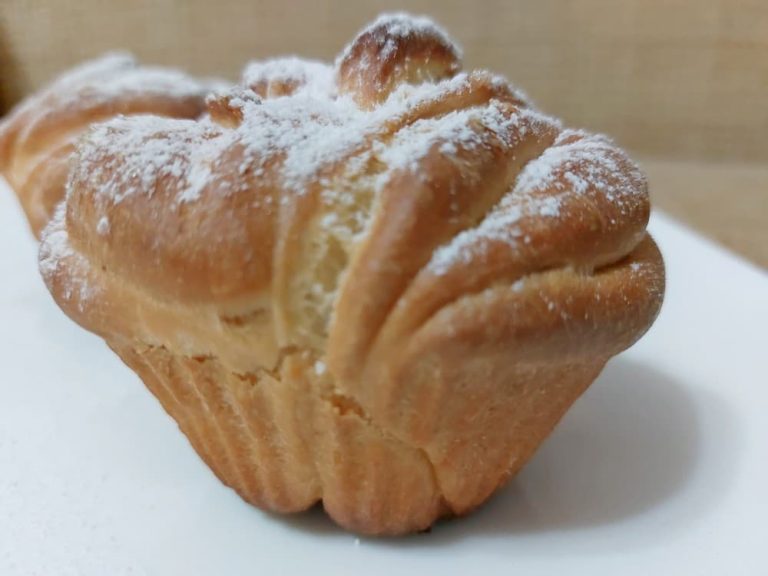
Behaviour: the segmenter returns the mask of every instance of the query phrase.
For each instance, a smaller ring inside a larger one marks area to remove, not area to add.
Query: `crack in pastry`
[[[268,510],[296,513],[322,500],[329,515],[345,528],[369,534],[399,534],[426,529],[441,516],[465,514],[484,502],[528,459],[610,357],[630,346],[653,323],[663,296],[664,262],[645,229],[649,210],[647,185],[636,165],[608,139],[567,128],[539,111],[505,80],[484,71],[460,73],[460,52],[441,29],[425,20],[389,14],[362,31],[332,65],[290,58],[249,64],[240,86],[218,91],[205,99],[208,113],[184,119],[147,115],[115,118],[89,127],[71,153],[67,195],[43,233],[39,267],[57,304],[78,323],[101,336],[140,375],[215,473],[248,501]]]

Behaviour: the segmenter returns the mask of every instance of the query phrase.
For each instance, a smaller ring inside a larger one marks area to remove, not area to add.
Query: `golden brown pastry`
[[[368,534],[399,534],[425,529],[441,516],[465,514],[483,502],[526,462],[576,398],[589,386],[609,358],[634,343],[653,322],[663,298],[664,274],[661,256],[645,229],[650,209],[646,181],[635,164],[606,138],[566,128],[533,108],[504,80],[486,72],[459,73],[459,52],[442,31],[426,19],[385,15],[361,32],[333,66],[283,59],[249,66],[242,86],[208,99],[210,115],[197,121],[144,116],[116,118],[93,127],[77,144],[67,198],[42,236],[40,268],[54,299],[73,320],[103,337],[150,388],[218,477],[250,503],[275,512],[299,512],[321,500],[330,517],[347,529]]]
[[[87,63],[59,77],[49,87],[20,104],[0,124],[0,171],[17,193],[34,233],[38,235],[53,213],[55,207],[63,198],[70,157],[76,140],[92,124],[118,115],[146,114],[193,119],[203,113],[205,96],[215,84],[196,80],[178,71],[154,67],[141,67],[129,54],[113,53]]]

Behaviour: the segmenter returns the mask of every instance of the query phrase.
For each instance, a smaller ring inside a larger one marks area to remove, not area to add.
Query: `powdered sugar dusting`
[[[167,177],[177,184],[177,201],[185,202],[197,199],[209,180],[210,170],[206,163],[222,138],[222,131],[208,121],[198,121],[162,118],[141,115],[128,117],[121,116],[104,123],[95,125],[82,140],[77,150],[77,157],[70,178],[77,183],[88,183],[97,196],[117,204],[136,193],[153,194],[160,180]]]
[[[119,117],[93,128],[80,144],[71,182],[88,184],[99,196],[117,203],[139,192],[151,197],[160,185],[174,193],[177,205],[198,200],[207,186],[214,184],[217,192],[232,193],[221,180],[214,177],[216,164],[224,151],[238,146],[242,153],[238,174],[260,176],[277,165],[278,177],[285,189],[303,195],[323,169],[359,153],[358,168],[374,155],[387,166],[386,171],[413,168],[435,142],[441,142],[441,153],[454,157],[460,149],[471,150],[484,142],[477,130],[495,131],[499,136],[509,132],[508,127],[519,122],[517,115],[509,115],[494,101],[490,105],[452,112],[436,119],[419,120],[404,129],[389,142],[386,125],[424,102],[444,98],[446,92],[467,90],[473,81],[464,73],[440,82],[427,82],[417,85],[403,84],[396,88],[386,101],[372,110],[362,110],[350,96],[335,94],[333,68],[323,63],[289,57],[251,63],[243,73],[244,88],[232,89],[222,96],[230,110],[238,110],[238,126],[224,128],[209,118],[197,122],[145,116],[127,118]],[[448,35],[430,20],[400,13],[382,15],[370,28],[393,40],[425,35],[452,46]],[[130,69],[134,64],[130,57],[115,57],[108,63],[90,65],[94,71],[80,74],[91,79],[101,70],[121,70],[120,91],[132,85]],[[146,69],[141,73],[145,78],[154,74]],[[384,138],[376,139],[377,132],[383,132]],[[525,136],[523,128],[515,137]],[[364,143],[375,142],[372,149]]]
[[[300,194],[306,191],[308,181],[314,177],[323,166],[330,165],[342,158],[357,145],[375,128],[373,118],[361,111],[346,99],[313,99],[300,97],[295,98],[266,100],[263,104],[250,106],[239,131],[246,148],[246,153],[253,165],[258,167],[276,156],[285,156],[281,168],[281,175],[286,188]]]
[[[435,251],[427,268],[435,275],[443,275],[455,265],[468,262],[482,254],[492,242],[501,242],[514,249],[531,241],[530,236],[523,233],[519,223],[523,218],[556,219],[560,216],[562,203],[571,195],[583,195],[595,189],[620,210],[626,207],[637,193],[645,189],[644,177],[637,167],[629,162],[625,155],[617,150],[607,138],[565,129],[553,145],[538,158],[528,163],[519,175],[513,188],[477,227],[460,233],[448,244]]]
[[[109,220],[107,216],[102,216],[99,220],[97,224],[96,230],[98,235],[103,236],[109,233],[110,228],[110,224]]]
[[[494,140],[506,147],[514,147],[527,136],[532,127],[537,131],[547,125],[557,125],[556,121],[532,110],[522,109],[511,113],[497,101],[493,100],[486,105],[459,110],[434,118],[420,119],[400,131],[391,142],[379,145],[379,157],[393,169],[406,169],[417,170],[419,163],[429,152],[435,144],[440,143],[439,150],[444,156],[455,157],[461,151],[470,152],[489,147]]]
[[[398,42],[404,40],[415,37],[430,37],[437,38],[444,45],[450,48],[457,60],[462,58],[462,48],[448,35],[445,30],[428,17],[416,16],[404,12],[382,13],[378,18],[358,33],[357,37],[378,31],[384,44],[381,54],[382,58],[388,57],[390,52],[394,50]],[[337,61],[345,60],[353,48],[353,43],[349,43],[342,52]]]
[[[65,203],[61,202],[57,208],[52,219],[44,230],[41,239],[38,264],[41,275],[49,287],[56,281],[68,282],[60,290],[61,297],[68,301],[74,299],[81,310],[95,294],[95,289],[81,276],[74,282],[61,279],[59,275],[60,268],[65,259],[75,266],[67,266],[70,271],[76,268],[83,270],[88,269],[84,257],[73,249],[70,244],[65,224],[65,216],[66,210]]]
[[[53,97],[59,99],[69,99],[74,102],[79,97],[79,93],[83,87],[96,84],[100,78],[108,77],[134,67],[136,62],[133,56],[125,52],[110,52],[98,58],[84,63],[56,77],[49,86],[38,94],[21,101],[14,110],[14,115],[24,114],[35,110],[39,107],[42,100]]]
[[[85,87],[81,96],[102,100],[114,99],[135,92],[148,95],[160,95],[173,98],[200,97],[221,84],[217,81],[201,82],[177,70],[155,67],[138,67],[119,74],[115,74],[104,80]]]
[[[335,93],[334,71],[332,67],[323,62],[301,59],[297,57],[285,57],[251,62],[245,69],[242,76],[242,85],[253,88],[262,87],[267,92],[264,96],[278,96],[283,94],[273,94],[269,89],[269,85],[277,85],[281,87],[289,87],[292,93],[306,96],[329,97]]]
[[[396,90],[385,103],[371,111],[362,110],[349,97],[338,97],[329,93],[296,93],[288,97],[274,98],[244,97],[242,89],[231,90],[228,105],[242,113],[242,123],[233,129],[225,128],[208,119],[197,121],[142,116],[118,117],[91,129],[78,148],[78,159],[72,174],[73,181],[87,183],[102,197],[118,203],[138,192],[152,196],[162,178],[166,187],[175,186],[177,204],[196,201],[205,188],[214,181],[212,168],[225,150],[240,144],[244,157],[238,168],[239,173],[261,174],[267,165],[277,158],[283,187],[301,195],[322,169],[343,159],[396,118],[432,99],[442,98],[447,90],[455,90],[468,82],[466,74],[442,82]],[[487,141],[489,131],[501,139],[521,138],[538,113],[528,109],[512,115],[493,100],[489,105],[461,110],[432,119],[418,120],[395,135],[391,142],[376,142],[370,151],[386,164],[389,171],[411,167],[437,142],[443,142],[443,153],[453,156],[459,148],[471,150]],[[215,182],[218,192],[230,193],[221,181]],[[363,165],[366,158],[358,158],[357,164]],[[550,121],[538,114],[540,122]]]
[[[134,94],[139,94],[149,97],[164,97],[174,99],[180,99],[201,97],[214,88],[222,85],[221,80],[198,80],[178,70],[168,68],[149,66],[141,66],[131,54],[123,52],[112,52],[78,66],[55,79],[48,88],[35,97],[26,100],[17,110],[22,111],[35,109],[43,99],[54,98],[59,106],[83,107],[96,105],[120,98],[127,98]]]
[[[528,216],[535,212],[540,212],[540,208],[531,202],[523,205],[516,204],[506,201],[508,195],[482,222],[478,227],[461,232],[448,244],[437,249],[433,255],[427,267],[430,272],[438,276],[443,275],[452,267],[458,263],[471,261],[483,247],[483,243],[495,241],[503,242],[513,248],[520,240],[524,242],[525,238],[517,224],[524,216]]]
[[[520,193],[536,190],[550,189],[556,192],[570,191],[577,194],[584,194],[591,188],[597,188],[610,200],[620,205],[640,188],[644,187],[644,178],[638,167],[628,161],[625,155],[619,151],[607,137],[574,130],[565,130],[559,136],[555,143],[538,158],[527,165],[518,179],[517,188]],[[624,161],[624,165],[619,164],[620,159]]]
[[[545,217],[555,217],[559,215],[560,211],[560,205],[561,201],[559,197],[553,196],[549,196],[540,199],[538,203],[538,215]]]
[[[61,204],[57,209],[55,214],[50,224],[44,229],[41,240],[41,247],[39,257],[39,269],[44,278],[52,277],[58,270],[59,262],[65,258],[74,255],[74,253],[69,245],[67,232],[63,224],[64,218],[64,208]]]

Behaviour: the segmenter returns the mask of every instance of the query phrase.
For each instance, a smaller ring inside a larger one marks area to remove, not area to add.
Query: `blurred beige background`
[[[412,2],[305,0],[0,0],[0,98],[6,107],[62,69],[112,48],[128,48],[147,61],[183,67],[193,72],[236,78],[245,61],[289,53],[330,60],[364,23],[382,11],[400,9],[429,14],[446,27],[464,46],[466,67],[486,67],[503,73],[527,91],[544,110],[563,118],[570,124],[608,133],[639,157],[649,173],[656,204],[763,265],[768,267],[768,0],[441,0],[421,0]]]

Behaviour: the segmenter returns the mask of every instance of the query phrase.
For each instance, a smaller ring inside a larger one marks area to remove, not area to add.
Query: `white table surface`
[[[575,406],[525,470],[482,510],[467,519],[439,524],[431,533],[392,540],[359,539],[334,527],[318,510],[286,520],[249,507],[214,478],[139,379],[99,340],[69,321],[54,305],[36,272],[36,248],[10,190],[0,188],[0,576],[61,576],[307,574],[470,574],[569,575],[767,575],[768,563],[768,276],[663,216],[655,215],[651,225],[668,265],[668,294],[659,321],[637,346],[611,362],[601,377]]]

